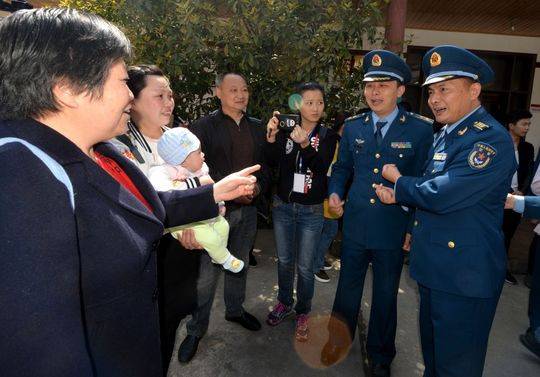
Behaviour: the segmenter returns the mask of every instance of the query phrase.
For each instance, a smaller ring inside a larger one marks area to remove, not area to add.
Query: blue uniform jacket
[[[485,298],[498,296],[505,278],[506,260],[502,229],[503,209],[507,191],[516,168],[513,144],[508,132],[481,106],[446,136],[445,152],[435,154],[432,147],[423,178],[403,176],[396,183],[396,199],[399,203],[416,207],[416,220],[413,228],[410,269],[411,276],[424,286],[462,296]]]
[[[0,300],[0,375],[6,377],[123,376],[162,377],[157,303],[156,258],[155,252],[165,224],[178,225],[216,216],[219,209],[214,202],[211,186],[185,191],[156,192],[137,166],[120,155],[112,144],[100,143],[93,149],[117,162],[153,208],[153,214],[134,196],[67,139],[46,126],[31,120],[0,122],[0,138],[13,137],[29,142],[48,154],[64,168],[73,186],[75,210],[71,206],[68,190],[32,152],[20,143],[9,143],[0,147]]]
[[[433,141],[431,122],[420,116],[400,110],[383,139],[381,146],[377,147],[371,113],[351,118],[346,121],[343,135],[340,144],[338,158],[332,169],[332,174],[329,185],[329,194],[336,193],[343,199],[347,182],[352,175],[353,179],[346,201],[344,216],[344,237],[346,241],[370,249],[392,249],[401,248],[409,219],[411,209],[406,210],[399,205],[383,205],[376,196],[373,184],[383,183],[387,187],[394,187],[391,183],[383,179],[381,174],[384,164],[396,164],[400,171],[413,176],[420,175]]]

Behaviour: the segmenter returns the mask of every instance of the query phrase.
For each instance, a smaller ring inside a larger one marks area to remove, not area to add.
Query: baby
[[[149,172],[149,178],[155,189],[159,191],[180,190],[199,186],[197,179],[201,185],[214,183],[208,173],[208,168],[204,161],[204,155],[201,151],[199,139],[186,128],[178,127],[166,131],[159,140],[157,147],[158,154],[167,163],[160,166],[152,167]],[[181,237],[183,230],[188,229],[193,229],[197,241],[208,253],[214,262],[222,265],[225,269],[236,273],[241,271],[245,263],[233,256],[227,248],[229,229],[228,223],[223,216],[225,209],[224,204],[220,202],[220,215],[212,219],[167,229],[177,240]]]

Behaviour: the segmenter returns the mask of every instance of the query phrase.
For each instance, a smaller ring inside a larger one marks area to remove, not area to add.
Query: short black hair
[[[234,71],[228,71],[230,72],[221,73],[217,74],[216,77],[215,82],[215,86],[217,87],[221,86],[222,83],[226,76],[231,75],[235,75],[241,77],[246,83],[247,85],[247,80],[245,76],[242,73]]]
[[[307,91],[313,90],[317,90],[321,92],[324,98],[325,94],[325,91],[323,86],[317,82],[312,81],[310,82],[306,82],[299,85],[298,85],[297,89],[297,93],[301,95],[302,95]]]
[[[129,78],[127,84],[129,88],[133,94],[136,99],[141,91],[145,88],[147,84],[146,77],[151,75],[156,76],[165,77],[164,73],[160,68],[155,65],[137,65],[128,67],[128,74]]]
[[[519,120],[524,119],[531,119],[533,114],[529,111],[524,109],[519,109],[514,111],[513,111],[507,115],[507,124],[516,124]]]
[[[120,60],[129,58],[131,54],[130,42],[124,34],[115,26],[98,16],[71,9],[49,8],[17,11],[0,22],[0,40],[2,44],[0,51],[0,119],[15,119],[34,118],[60,110],[54,97],[53,88],[57,83],[64,81],[77,93],[87,92],[99,98],[112,66]]]

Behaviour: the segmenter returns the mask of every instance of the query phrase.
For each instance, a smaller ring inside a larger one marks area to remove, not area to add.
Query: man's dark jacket
[[[224,120],[229,117],[220,110],[217,110],[204,117],[197,120],[190,126],[190,130],[198,137],[202,145],[202,150],[205,155],[205,160],[210,170],[210,174],[215,182],[234,172],[231,159],[232,153],[232,144],[230,131],[227,125],[223,124]],[[263,193],[269,188],[270,182],[270,172],[265,162],[264,155],[264,147],[266,140],[266,129],[260,120],[246,115],[253,142],[253,164],[261,164],[261,169],[254,174],[260,187],[260,192]]]

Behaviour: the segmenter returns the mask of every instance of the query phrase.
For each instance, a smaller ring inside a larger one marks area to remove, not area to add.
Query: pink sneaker
[[[297,341],[304,342],[308,340],[308,315],[306,314],[301,314],[296,317],[296,326],[295,337]]]
[[[277,305],[274,308],[268,315],[267,320],[266,322],[271,326],[275,326],[282,322],[285,318],[293,313],[292,307],[288,306],[285,305],[278,301]]]

